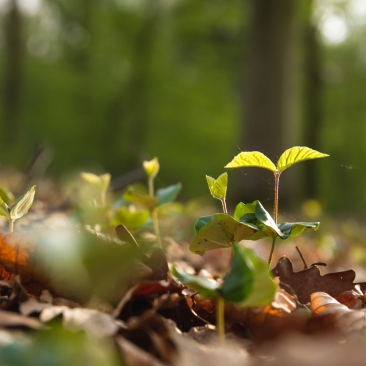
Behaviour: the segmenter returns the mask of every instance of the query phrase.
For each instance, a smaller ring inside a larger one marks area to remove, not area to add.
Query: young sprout
[[[211,195],[215,198],[220,200],[222,204],[224,213],[227,214],[226,199],[226,193],[227,189],[228,179],[227,173],[223,173],[223,174],[219,176],[217,180],[211,177],[206,175],[206,178]]]
[[[106,204],[106,199],[105,199],[108,188],[110,183],[111,177],[112,176],[108,173],[98,176],[92,173],[82,172],[81,175],[82,178],[96,188],[101,194],[101,203],[104,207]]]
[[[224,308],[225,302],[234,303],[243,306],[263,306],[269,304],[273,299],[277,290],[277,286],[270,273],[266,262],[257,257],[254,251],[244,247],[237,243],[233,243],[233,258],[229,272],[225,277],[224,283],[220,286],[214,281],[203,277],[190,275],[182,270],[180,267],[174,266],[172,269],[172,274],[184,283],[193,289],[199,292],[203,298],[210,297],[216,297],[216,328],[221,343],[224,343],[225,332],[224,321]]]
[[[156,157],[150,161],[145,161],[143,162],[143,166],[148,177],[149,196],[154,199],[154,180],[160,169],[160,166],[157,157]],[[154,229],[158,244],[159,248],[163,249],[162,248],[159,226],[158,221],[158,215],[156,207],[155,206],[152,210],[152,214]]]
[[[275,190],[274,213],[274,221],[277,225],[278,205],[278,201],[279,179],[282,172],[289,167],[296,163],[303,161],[326,157],[329,155],[313,150],[307,147],[301,147],[297,146],[286,150],[280,157],[276,167],[272,161],[263,154],[259,152],[243,152],[237,155],[230,163],[225,166],[225,168],[257,167],[268,169],[273,172],[275,180]],[[268,262],[269,266],[271,265],[275,244],[276,236],[273,234],[272,246]]]
[[[15,220],[20,218],[26,214],[31,206],[32,206],[35,194],[35,185],[29,191],[17,199],[17,200],[10,208],[0,197],[0,215],[8,218],[9,222],[9,232],[13,232],[13,226]]]

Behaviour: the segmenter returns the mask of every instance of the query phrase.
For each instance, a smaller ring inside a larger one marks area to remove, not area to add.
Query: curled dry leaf
[[[90,336],[96,338],[101,338],[114,335],[118,332],[119,327],[115,320],[111,315],[100,312],[96,310],[81,308],[75,308],[71,309],[65,306],[51,306],[43,309],[40,315],[40,321],[46,323],[60,315],[63,317],[62,324],[65,330],[78,331],[83,330]]]
[[[353,270],[331,273],[322,276],[318,267],[316,266],[298,272],[294,272],[292,263],[288,258],[284,256],[278,262],[276,266],[272,271],[274,276],[279,277],[282,288],[291,294],[296,294],[298,301],[303,304],[309,303],[311,294],[318,291],[325,292],[334,297],[335,297],[343,292],[353,290],[357,284],[353,283],[356,275]],[[361,290],[366,290],[366,283],[360,283]]]
[[[43,328],[43,326],[41,322],[40,322],[36,319],[18,314],[13,312],[0,310],[0,327],[3,328],[24,328],[39,329]]]
[[[20,282],[20,277],[17,275],[10,280],[4,281],[0,281],[0,292],[1,296],[0,301],[0,309],[9,309],[12,305],[21,303],[28,300],[28,296],[27,293],[23,287]]]
[[[326,316],[334,318],[334,322],[337,328],[346,333],[357,332],[364,332],[366,325],[366,309],[362,309],[358,310],[349,309],[347,306],[340,303],[328,294],[323,292],[316,292],[311,295],[311,308],[313,312],[319,316]]]

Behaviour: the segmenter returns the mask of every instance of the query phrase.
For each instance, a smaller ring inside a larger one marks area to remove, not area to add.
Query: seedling
[[[92,173],[81,172],[81,176],[82,178],[93,186],[100,192],[101,196],[101,202],[102,206],[106,206],[106,193],[108,189],[110,183],[111,177],[112,176],[108,173],[98,176]]]
[[[146,172],[148,179],[149,194],[138,191],[132,187],[129,187],[123,196],[123,199],[133,202],[138,203],[148,210],[153,220],[154,230],[157,240],[159,248],[162,248],[161,240],[158,221],[158,207],[162,205],[173,201],[177,196],[181,189],[181,182],[165,188],[159,189],[154,192],[154,180],[159,171],[160,167],[157,157],[152,160],[143,162],[143,166]]]
[[[224,213],[227,214],[226,199],[226,195],[228,180],[227,173],[223,173],[223,174],[219,176],[217,180],[211,177],[206,175],[206,178],[211,195],[215,198],[220,200],[222,204]]]
[[[202,277],[190,275],[183,271],[180,267],[174,266],[172,270],[172,274],[193,289],[199,292],[203,298],[210,297],[216,297],[217,301],[216,310],[216,325],[219,338],[222,344],[225,336],[224,317],[224,308],[225,302],[235,303],[244,306],[261,306],[269,304],[272,301],[277,290],[277,286],[270,274],[268,268],[267,263],[257,257],[253,250],[245,248],[237,243],[233,243],[233,257],[229,274],[225,278],[224,284],[219,287],[215,281]]]
[[[24,216],[28,211],[31,206],[32,206],[35,194],[35,185],[29,191],[17,199],[17,200],[10,208],[0,197],[0,215],[8,218],[9,222],[9,232],[13,232],[14,221]]]
[[[294,164],[303,161],[326,157],[329,155],[313,150],[307,147],[293,147],[284,152],[279,159],[276,167],[272,161],[263,154],[259,152],[243,152],[237,155],[230,163],[225,166],[225,168],[255,167],[257,167],[268,169],[274,173],[275,181],[275,190],[274,213],[274,221],[277,225],[278,205],[278,201],[279,179],[282,172]],[[268,262],[270,266],[272,261],[275,244],[276,236],[273,234],[272,246]]]

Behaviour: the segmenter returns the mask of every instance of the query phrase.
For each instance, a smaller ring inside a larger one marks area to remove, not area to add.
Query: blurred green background
[[[110,172],[116,179],[140,167],[142,160],[158,156],[161,166],[157,187],[179,182],[183,183],[182,200],[208,194],[205,174],[217,177],[232,158],[241,151],[259,150],[275,161],[285,149],[295,145],[305,145],[331,155],[328,159],[300,164],[281,178],[281,202],[289,207],[307,198],[317,198],[327,210],[349,209],[363,211],[366,199],[365,146],[366,128],[366,0],[35,0],[0,0],[0,160],[2,165],[27,170],[34,160],[43,154],[41,173],[57,178],[76,169]],[[268,172],[248,172],[229,172],[229,198],[247,201],[258,199],[273,204],[273,179]],[[144,177],[138,169],[133,177]]]

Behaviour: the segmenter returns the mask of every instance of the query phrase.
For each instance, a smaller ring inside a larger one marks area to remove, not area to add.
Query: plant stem
[[[159,227],[158,220],[158,216],[157,209],[155,208],[152,213],[153,218],[153,222],[155,234],[157,239],[159,248],[163,250],[161,240]]]
[[[227,214],[227,209],[225,197],[221,199],[222,204],[223,208],[224,215],[225,214]]]
[[[154,197],[154,180],[153,178],[149,178],[148,181],[149,195],[152,197]]]
[[[101,195],[101,202],[102,206],[105,206],[106,202],[105,196],[106,198],[106,196],[105,192],[102,192]]]
[[[274,216],[274,220],[277,225],[278,207],[278,196],[279,184],[280,172],[277,171],[273,174],[275,174],[275,199]]]
[[[268,264],[269,268],[270,268],[273,257],[274,250],[275,246],[276,237],[274,236],[272,241],[272,245],[271,250],[268,261]]]
[[[220,341],[220,345],[225,343],[225,335],[224,314],[224,309],[225,301],[222,297],[218,296],[216,300],[216,325],[217,333]]]
[[[9,232],[12,233],[13,232],[13,228],[14,220],[10,219],[9,220]]]
[[[278,197],[279,183],[280,173],[281,172],[277,171],[274,173],[275,177],[275,193],[274,212],[274,220],[277,225],[278,209]],[[273,237],[271,250],[268,261],[268,266],[270,267],[272,262],[275,245],[276,237],[274,236]],[[274,233],[272,234],[275,235]]]
[[[153,223],[154,227],[154,231],[157,239],[158,245],[160,249],[163,249],[162,246],[161,240],[159,227],[158,220],[158,215],[157,210],[155,207],[152,212]],[[149,195],[152,197],[154,197],[154,181],[153,177],[148,179]]]

